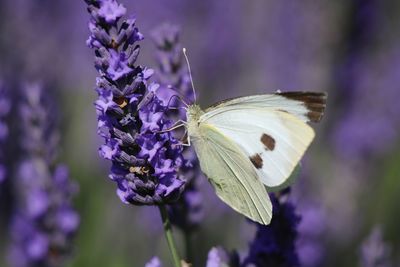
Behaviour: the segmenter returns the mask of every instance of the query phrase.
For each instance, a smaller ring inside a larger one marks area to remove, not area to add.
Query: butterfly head
[[[186,113],[188,123],[189,122],[197,122],[200,118],[200,116],[205,112],[203,111],[202,111],[199,105],[193,104],[194,105],[189,105],[189,106]]]

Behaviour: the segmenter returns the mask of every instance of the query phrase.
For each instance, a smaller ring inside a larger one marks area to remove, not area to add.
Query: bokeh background
[[[361,248],[371,233],[381,230],[383,242],[377,248],[387,250],[392,266],[400,266],[400,216],[399,212],[400,192],[400,103],[398,98],[400,91],[400,3],[395,0],[340,0],[336,1],[316,0],[217,0],[190,1],[180,0],[134,0],[121,2],[137,17],[137,25],[146,38],[141,44],[140,64],[156,68],[155,46],[150,37],[154,28],[166,21],[180,26],[182,44],[187,48],[200,104],[204,107],[224,98],[267,92],[297,90],[325,91],[329,93],[326,115],[320,124],[314,125],[317,135],[303,162],[300,176],[293,186],[292,198],[298,212],[302,217],[298,248],[305,266],[360,266]],[[102,141],[96,134],[96,117],[93,103],[96,97],[94,90],[96,72],[93,66],[93,52],[85,44],[88,34],[87,23],[89,18],[84,1],[18,0],[0,0],[0,75],[12,92],[24,81],[39,80],[46,84],[59,110],[61,139],[59,159],[69,166],[73,178],[81,188],[75,199],[75,205],[81,217],[81,224],[68,266],[75,267],[85,266],[112,267],[143,266],[151,257],[158,255],[168,266],[169,256],[157,209],[153,207],[136,207],[122,204],[115,193],[115,185],[108,178],[109,164],[99,158],[97,150]],[[205,179],[201,188],[206,195],[204,206],[205,220],[195,237],[195,266],[202,266],[211,247],[218,245],[241,252],[246,250],[256,228],[223,204],[213,194]],[[0,266],[7,266],[6,259],[10,202],[7,186],[3,186],[1,199]],[[9,114],[12,125],[18,124],[17,114]],[[183,237],[175,230],[176,237],[182,251]],[[6,157],[17,158],[11,150]],[[17,142],[11,135],[9,144]]]

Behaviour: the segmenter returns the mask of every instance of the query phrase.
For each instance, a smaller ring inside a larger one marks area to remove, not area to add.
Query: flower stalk
[[[181,267],[181,263],[179,254],[177,249],[175,241],[173,237],[171,223],[169,219],[167,210],[165,206],[163,205],[158,205],[159,208],[162,220],[164,232],[173,260],[174,264],[175,267]]]

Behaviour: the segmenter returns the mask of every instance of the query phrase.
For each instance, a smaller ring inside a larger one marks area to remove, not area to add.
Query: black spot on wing
[[[269,135],[264,133],[261,137],[260,140],[264,145],[266,150],[273,151],[275,148],[276,142],[274,138]]]
[[[263,161],[260,155],[258,154],[256,154],[250,157],[249,158],[252,163],[257,169],[261,169],[263,165]]]
[[[326,106],[327,94],[319,92],[284,92],[282,93],[277,93],[277,94],[289,99],[298,101],[302,102],[305,107],[306,107],[308,111],[307,116],[310,121],[315,122],[319,122],[323,116]]]

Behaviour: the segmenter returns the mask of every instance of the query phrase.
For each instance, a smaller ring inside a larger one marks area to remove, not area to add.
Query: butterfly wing
[[[247,162],[251,162],[258,176],[265,185],[272,187],[280,185],[286,181],[298,163],[314,137],[314,130],[304,122],[309,121],[318,121],[322,115],[325,107],[326,95],[317,93],[294,93],[288,93],[292,98],[283,97],[282,94],[252,96],[233,99],[210,108],[200,117],[200,123],[207,123],[235,142],[246,156]],[[314,107],[314,111],[307,109],[308,105]],[[303,102],[293,98],[304,99]],[[309,101],[307,105],[304,101]],[[313,112],[313,115],[308,114]]]
[[[306,122],[310,121],[317,122],[322,118],[326,105],[327,94],[319,92],[280,92],[282,93],[255,95],[230,99],[219,102],[206,109],[206,117],[211,117],[227,109],[233,109],[245,107],[248,108],[252,108],[272,110],[290,113],[299,119]]]
[[[200,125],[198,129],[202,137],[193,139],[194,146],[202,169],[215,189],[218,196],[226,203],[238,212],[257,222],[264,224],[269,224],[272,216],[272,205],[266,190],[262,183],[258,178],[255,170],[240,148],[229,138],[210,125],[205,123]]]

